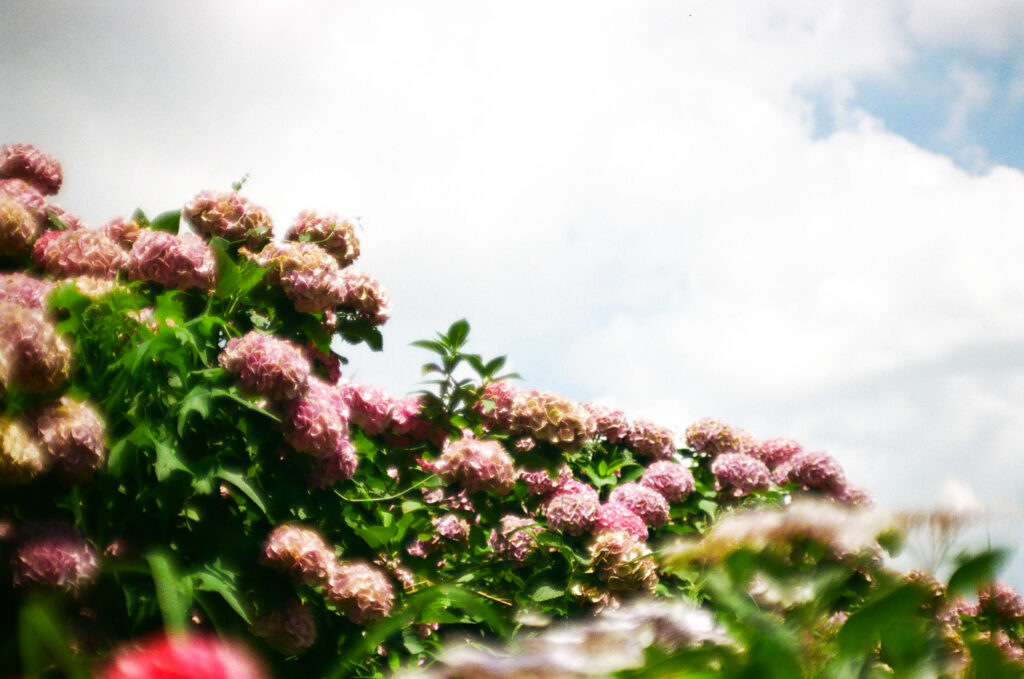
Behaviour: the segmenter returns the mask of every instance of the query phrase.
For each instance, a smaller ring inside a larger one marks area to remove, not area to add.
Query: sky
[[[62,161],[66,180],[57,201],[95,226],[140,207],[151,215],[179,207],[202,189],[223,189],[248,174],[243,193],[270,211],[282,232],[302,209],[333,211],[359,221],[363,255],[355,265],[383,281],[394,301],[383,354],[351,349],[348,377],[403,393],[416,390],[425,353],[408,345],[464,317],[472,323],[471,349],[487,356],[506,354],[526,386],[602,402],[682,430],[699,417],[716,416],[762,437],[785,436],[830,453],[887,508],[984,507],[985,516],[963,540],[1019,545],[1024,507],[1024,289],[1019,270],[1024,244],[1024,4],[1017,0],[788,0],[676,0],[660,2],[416,2],[412,1],[93,3],[0,0],[0,142],[33,142]],[[1019,551],[1005,577],[1024,590],[1024,560]]]

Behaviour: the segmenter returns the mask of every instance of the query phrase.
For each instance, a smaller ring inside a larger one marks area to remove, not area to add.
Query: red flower
[[[114,657],[100,679],[267,679],[269,676],[255,657],[243,647],[221,640],[214,636],[154,637],[133,648],[122,648]]]

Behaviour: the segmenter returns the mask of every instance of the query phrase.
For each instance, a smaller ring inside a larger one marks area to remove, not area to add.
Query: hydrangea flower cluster
[[[432,524],[438,535],[441,537],[451,541],[463,544],[468,544],[470,532],[470,524],[464,519],[455,514],[449,513],[432,518]]]
[[[38,219],[24,204],[11,194],[6,192],[0,192],[0,258],[14,260],[19,260],[30,253],[33,244],[39,235],[40,231],[40,223]]]
[[[728,425],[720,421],[708,417],[695,422],[688,427],[685,434],[688,447],[698,453],[713,457],[723,453],[740,452],[742,447],[741,440],[735,431]]]
[[[360,255],[360,245],[355,233],[354,225],[332,213],[326,214],[309,211],[302,211],[287,232],[286,239],[292,241],[304,241],[318,244],[335,258],[341,267],[350,266]]]
[[[730,488],[738,498],[756,490],[764,490],[768,488],[771,482],[771,475],[766,465],[758,459],[743,453],[721,453],[712,461],[711,470],[716,478],[716,488],[720,490]]]
[[[185,679],[199,677],[206,679],[268,679],[269,675],[253,655],[241,646],[223,640],[213,634],[170,637],[156,637],[141,644],[128,646],[115,653],[108,666],[98,679]]]
[[[556,486],[561,484],[566,481],[572,479],[572,473],[568,466],[564,464],[559,468],[557,477],[553,479],[546,469],[517,469],[517,479],[523,481],[530,495],[545,495],[554,490]]]
[[[0,354],[3,354],[4,362],[10,368],[9,381],[23,391],[35,394],[50,392],[64,384],[70,375],[71,356],[69,347],[57,333],[54,325],[39,312],[8,302],[0,302]]]
[[[332,386],[315,377],[308,377],[304,394],[284,405],[283,424],[286,441],[299,452],[321,459],[333,458],[349,441],[348,421],[349,411],[341,393]]]
[[[391,611],[394,601],[394,588],[384,572],[378,568],[365,562],[357,561],[337,564],[330,575],[326,593],[327,598],[341,609],[353,623],[364,624],[386,617]]]
[[[836,460],[830,455],[822,451],[806,451],[795,454],[790,460],[785,463],[785,467],[788,471],[787,477],[789,482],[797,483],[807,487],[824,491],[828,493],[841,493],[846,486],[845,474]]]
[[[49,461],[44,448],[38,444],[28,424],[19,419],[10,419],[0,416],[0,487],[22,485],[43,473],[47,469]]]
[[[150,229],[140,229],[129,255],[127,270],[130,277],[134,280],[155,282],[167,288],[212,290],[215,284],[217,268],[214,253],[204,241],[192,234],[177,235]]]
[[[352,309],[358,319],[364,320],[375,326],[382,325],[390,318],[391,310],[391,303],[389,295],[379,281],[363,272],[353,270],[349,268],[342,271],[339,278],[341,290],[340,305]]]
[[[661,459],[647,466],[641,478],[640,484],[657,492],[669,503],[679,503],[695,491],[695,481],[691,470],[678,463]]]
[[[594,418],[596,433],[604,437],[609,443],[617,443],[626,441],[631,429],[631,423],[623,411],[593,403],[585,403],[581,406]]]
[[[602,504],[599,508],[593,530],[595,534],[608,531],[625,531],[637,541],[646,541],[649,535],[648,529],[643,519],[627,506],[618,502],[611,501]]]
[[[312,586],[325,584],[332,573],[336,560],[335,554],[318,531],[310,527],[295,523],[287,523],[275,527],[264,541],[261,561],[272,568],[290,575],[298,581]]]
[[[282,400],[296,398],[305,391],[311,372],[309,359],[301,347],[293,342],[254,331],[243,336],[229,340],[218,359],[219,364],[236,377],[245,389],[271,400]]]
[[[113,240],[126,250],[130,250],[144,227],[136,219],[128,219],[117,217],[109,221],[101,227],[101,232]]]
[[[531,518],[511,514],[502,516],[499,529],[492,529],[488,541],[488,545],[497,556],[507,559],[517,564],[522,563],[537,547],[536,536],[541,532],[541,527]]]
[[[273,224],[268,212],[235,192],[222,192],[207,190],[199,193],[183,207],[182,214],[198,232],[208,237],[220,237],[232,242],[245,241],[249,247],[258,247],[269,241],[272,234]]]
[[[669,508],[667,501],[658,492],[637,483],[627,483],[616,486],[609,495],[609,502],[621,504],[626,507],[642,519],[648,526],[659,527],[668,522]]]
[[[448,441],[435,467],[436,473],[447,482],[459,482],[466,491],[471,493],[483,490],[501,495],[507,494],[511,490],[515,480],[515,472],[511,458],[498,441],[488,440],[479,440],[467,434],[457,441]]]
[[[541,509],[550,527],[567,534],[577,536],[591,529],[596,522],[600,506],[597,491],[583,483],[570,481],[558,485],[543,501]]]
[[[353,422],[365,433],[369,436],[377,436],[386,431],[391,421],[394,402],[388,393],[380,388],[348,382],[339,384],[339,388],[345,401],[351,409]]]
[[[543,441],[568,451],[578,451],[596,431],[596,424],[594,419],[586,409],[556,394],[533,390],[535,391],[519,391],[513,404],[513,420],[511,434],[527,434],[539,441]]]
[[[0,301],[5,301],[38,311],[45,311],[47,299],[55,286],[52,282],[32,275],[19,272],[11,272],[9,273],[0,273]]]
[[[57,193],[62,185],[63,177],[61,165],[57,159],[43,152],[33,145],[25,143],[14,143],[0,147],[0,177],[19,179],[24,181],[32,186],[43,195],[53,195]]]
[[[269,269],[268,280],[280,285],[285,294],[293,303],[297,311],[320,313],[331,311],[343,303],[344,291],[337,262],[327,251],[317,244],[302,242],[273,242],[266,245],[256,258],[257,263]]]
[[[650,551],[643,542],[636,539],[624,530],[598,533],[589,544],[588,548],[592,567],[611,590],[640,590],[653,591],[658,582],[657,568]]]
[[[49,588],[77,591],[92,581],[98,572],[99,565],[95,550],[76,530],[64,524],[47,522],[38,524],[26,525],[21,528],[21,536],[12,562],[13,580],[15,587],[39,586]]]
[[[988,612],[1007,624],[1014,624],[1024,620],[1024,597],[1011,586],[1002,582],[994,582],[978,590],[978,604],[981,612]]]
[[[505,380],[488,383],[483,390],[479,401],[473,407],[491,429],[510,431],[513,423],[513,406],[519,390]]]
[[[107,451],[104,436],[104,423],[98,413],[86,403],[63,395],[60,400],[45,407],[35,418],[36,431],[50,459],[62,475],[72,479],[82,479],[101,467],[106,459]]]
[[[315,643],[317,631],[311,611],[298,600],[291,600],[282,606],[265,612],[259,615],[251,627],[252,633],[264,639],[269,645],[282,654],[297,655],[306,651]]]
[[[676,451],[675,438],[673,433],[668,429],[650,421],[641,419],[633,420],[625,438],[625,442],[628,447],[639,455],[657,460],[664,460],[672,457]]]
[[[803,448],[798,442],[784,438],[774,438],[759,442],[751,449],[750,454],[764,462],[771,470],[788,461],[796,454],[803,452]]]
[[[64,231],[48,231],[36,241],[32,253],[33,262],[47,273],[57,278],[65,278],[79,276],[93,276],[103,278],[113,278],[126,266],[128,258],[121,246],[104,232],[85,229]]]

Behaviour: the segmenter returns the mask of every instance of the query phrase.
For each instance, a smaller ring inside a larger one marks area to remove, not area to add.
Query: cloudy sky
[[[384,281],[395,302],[383,355],[353,350],[350,377],[401,393],[415,389],[423,354],[407,345],[464,316],[473,324],[472,348],[486,355],[507,354],[527,386],[554,390],[579,400],[600,400],[680,429],[701,416],[718,416],[763,437],[788,436],[832,453],[889,508],[981,501],[992,515],[977,531],[995,542],[1019,543],[1024,494],[1024,288],[1020,273],[1024,244],[1024,4],[1017,0],[787,0],[676,0],[661,2],[263,2],[91,3],[0,0],[0,142],[32,141],[63,161],[66,183],[57,201],[95,226],[140,206],[151,214],[178,207],[202,188],[224,188],[248,173],[245,195],[269,209],[282,229],[305,207],[359,217],[364,254],[358,265]],[[1018,556],[1008,578],[1024,588],[1024,561]]]

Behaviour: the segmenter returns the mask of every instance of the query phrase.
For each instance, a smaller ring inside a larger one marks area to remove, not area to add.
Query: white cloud
[[[968,4],[954,0],[908,0],[906,6],[908,27],[915,38],[927,43],[945,45],[964,45],[987,52],[996,52],[1019,46],[1020,37],[1024,32],[1024,5],[1016,0],[975,0]]]

